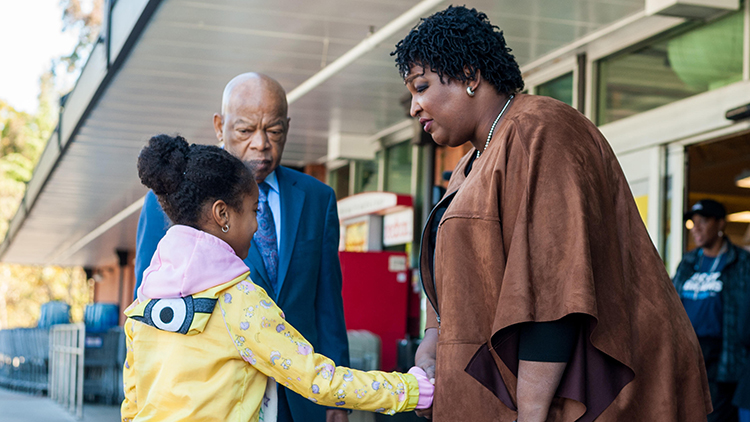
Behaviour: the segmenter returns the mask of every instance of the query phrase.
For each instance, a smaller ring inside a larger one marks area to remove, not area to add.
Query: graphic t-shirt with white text
[[[700,338],[722,338],[722,317],[723,307],[721,297],[721,293],[723,289],[723,282],[721,278],[721,272],[725,266],[726,254],[723,253],[716,257],[704,256],[702,249],[699,253],[699,261],[696,271],[683,285],[680,297],[697,335]]]

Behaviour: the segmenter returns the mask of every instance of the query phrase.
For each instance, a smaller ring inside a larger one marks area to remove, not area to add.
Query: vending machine
[[[379,336],[381,341],[381,369],[390,371],[395,369],[397,344],[405,335],[407,329],[408,271],[406,254],[399,252],[340,252],[343,280],[342,294],[344,301],[344,313],[348,330],[367,330]]]
[[[367,330],[379,336],[381,341],[381,362],[380,369],[390,371],[396,368],[398,342],[407,336],[409,323],[409,305],[415,303],[408,257],[406,252],[383,251],[384,247],[402,245],[413,241],[413,209],[411,196],[382,192],[369,192],[347,197],[337,202],[341,227],[340,256],[343,279],[342,293],[347,330]]]

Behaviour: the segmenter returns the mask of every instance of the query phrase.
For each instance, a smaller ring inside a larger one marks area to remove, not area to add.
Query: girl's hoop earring
[[[229,229],[228,223],[227,225],[226,223],[224,227],[222,227],[222,231],[223,233],[227,233]]]
[[[474,97],[475,93],[470,86],[467,86],[466,90],[467,94],[471,97]]]

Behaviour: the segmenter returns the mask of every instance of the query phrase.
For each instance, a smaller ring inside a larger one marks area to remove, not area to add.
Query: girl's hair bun
[[[179,189],[180,184],[184,181],[190,147],[185,139],[180,136],[173,137],[163,134],[152,137],[149,141],[148,145],[141,150],[138,160],[138,173],[142,183],[156,194],[161,195],[173,193]]]
[[[151,138],[147,146],[142,149],[138,159],[138,173],[142,183],[155,193],[162,208],[172,223],[189,226],[201,230],[201,223],[204,218],[204,204],[220,200],[241,213],[245,196],[257,191],[253,173],[244,163],[226,151],[214,145],[189,145],[185,139],[179,136],[158,135]]]

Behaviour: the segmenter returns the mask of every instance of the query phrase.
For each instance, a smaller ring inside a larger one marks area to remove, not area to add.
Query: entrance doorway
[[[688,209],[700,199],[713,199],[723,204],[727,211],[727,224],[725,233],[734,244],[750,249],[750,131],[741,134],[690,146],[686,150],[688,160],[687,173],[687,205]],[[696,245],[688,232],[684,235],[686,251],[694,249]],[[691,222],[686,222],[685,230],[689,230]]]

